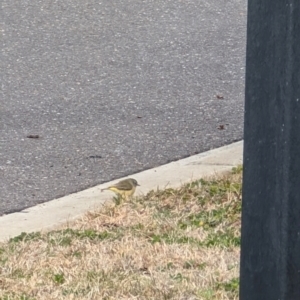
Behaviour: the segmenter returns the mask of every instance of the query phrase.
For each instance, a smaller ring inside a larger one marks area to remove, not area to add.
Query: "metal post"
[[[300,294],[300,0],[248,0],[247,56],[246,61],[245,123],[244,130],[244,169],[243,186],[240,294],[240,300],[300,300]]]

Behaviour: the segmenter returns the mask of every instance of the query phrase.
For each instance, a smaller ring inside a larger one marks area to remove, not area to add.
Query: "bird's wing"
[[[127,181],[120,181],[120,182],[113,186],[114,187],[115,187],[121,190],[131,190],[133,187],[131,183]]]

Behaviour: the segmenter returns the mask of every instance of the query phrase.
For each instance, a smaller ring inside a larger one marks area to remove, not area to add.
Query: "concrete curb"
[[[19,212],[6,215],[0,217],[0,241],[4,241],[21,233],[49,229],[79,217],[88,211],[99,208],[105,201],[112,198],[112,193],[108,191],[102,193],[101,189],[115,183],[121,179],[98,185],[98,186],[35,206]],[[171,187],[178,187],[187,182],[218,173],[225,172],[242,163],[243,141],[233,143],[233,144],[212,150],[161,166],[134,174],[130,176],[136,179],[141,186],[137,189],[136,195],[143,195],[153,189]]]

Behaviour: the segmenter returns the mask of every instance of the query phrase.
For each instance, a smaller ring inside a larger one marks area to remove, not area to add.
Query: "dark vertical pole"
[[[244,139],[244,167],[243,188],[240,296],[240,300],[300,300],[300,0],[248,0],[247,56],[246,63],[246,91]]]

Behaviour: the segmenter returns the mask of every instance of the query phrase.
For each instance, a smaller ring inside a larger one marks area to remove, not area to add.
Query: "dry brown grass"
[[[110,203],[97,212],[90,212],[81,219],[55,231],[40,233],[23,234],[5,243],[0,244],[0,300],[88,299],[238,299],[239,247],[241,173],[241,168],[236,168],[232,174],[207,180],[200,180],[184,186],[180,190],[169,189],[162,191],[154,191],[142,198],[136,198],[118,205]]]

